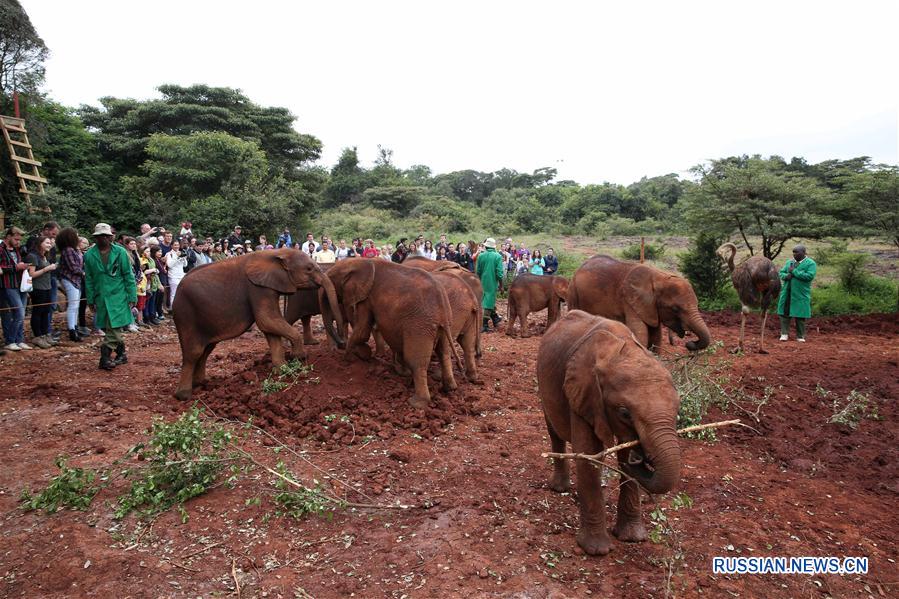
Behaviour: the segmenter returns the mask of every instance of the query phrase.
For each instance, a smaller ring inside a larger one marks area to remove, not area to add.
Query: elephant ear
[[[453,262],[445,262],[433,270],[433,272],[441,272],[445,271],[456,270],[456,271],[461,270],[461,266]]]
[[[554,276],[552,282],[553,289],[556,295],[560,297],[564,301],[568,302],[568,297],[569,281],[564,277],[558,276]]]
[[[593,338],[584,343],[567,362],[563,390],[573,412],[588,422],[606,447],[615,445],[614,434],[609,426],[606,414],[602,381],[611,371],[611,362],[623,349],[625,341],[611,333],[602,330],[592,333]]]
[[[255,285],[275,290],[280,294],[291,294],[296,292],[296,288],[291,279],[286,262],[283,257],[274,252],[261,252],[246,259],[247,263],[245,270],[247,278]]]
[[[374,260],[365,259],[355,263],[353,268],[348,272],[344,279],[342,287],[342,301],[351,311],[355,305],[365,300],[369,295],[373,286],[375,275],[375,269]]]
[[[633,268],[623,283],[622,294],[625,302],[638,317],[650,327],[659,327],[659,318],[655,295],[654,282],[655,275],[650,267],[641,265]]]

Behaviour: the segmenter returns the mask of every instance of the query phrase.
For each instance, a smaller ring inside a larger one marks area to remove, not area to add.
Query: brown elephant
[[[447,271],[456,272],[469,287],[475,295],[478,306],[478,322],[482,322],[483,314],[483,308],[481,303],[483,298],[483,286],[478,276],[454,262],[444,261],[436,261],[420,256],[412,256],[403,261],[402,265],[419,268],[429,272],[442,271]],[[481,331],[479,326],[478,330],[476,344],[476,357],[480,358],[482,355],[481,340]]]
[[[568,309],[577,309],[625,323],[641,344],[657,351],[661,344],[662,325],[666,326],[683,339],[687,331],[693,332],[699,339],[686,341],[686,348],[691,351],[703,350],[710,344],[710,333],[699,311],[698,300],[690,283],[684,278],[644,264],[621,261],[606,255],[596,255],[584,262],[576,271],[569,286]]]
[[[415,390],[409,402],[416,408],[425,408],[431,398],[427,383],[427,371],[431,356],[436,348],[441,367],[442,390],[451,391],[457,387],[453,373],[452,356],[456,353],[451,339],[453,315],[445,292],[428,272],[377,259],[352,259],[339,262],[329,270],[327,276],[333,283],[339,309],[332,312],[330,305],[321,305],[326,328],[330,326],[335,314],[343,313],[350,321],[352,332],[347,342],[347,355],[367,359],[371,358],[371,350],[367,343],[375,326],[394,354],[394,366],[400,375],[412,375]]]
[[[515,278],[509,289],[508,297],[506,335],[512,336],[516,318],[520,321],[521,337],[525,338],[530,336],[527,318],[529,313],[549,308],[546,323],[547,328],[558,319],[563,301],[567,301],[569,282],[564,276],[522,274]]]
[[[269,345],[273,364],[280,367],[285,361],[282,337],[291,340],[294,357],[304,359],[306,354],[298,331],[285,320],[280,310],[279,299],[281,295],[294,294],[296,290],[322,288],[330,302],[336,305],[337,298],[332,283],[304,252],[283,248],[278,250],[256,252],[194,269],[186,275],[179,286],[173,306],[174,318],[182,353],[182,370],[175,396],[183,401],[190,398],[192,388],[204,383],[206,362],[217,343],[244,334],[254,323],[265,335]],[[342,326],[342,317],[338,314],[338,329]]]
[[[631,478],[620,486],[617,521],[611,532],[620,540],[634,542],[646,540],[647,534],[642,522],[639,485],[652,494],[666,493],[675,486],[680,477],[681,457],[675,424],[680,400],[669,373],[654,356],[638,343],[628,328],[619,322],[591,315],[579,310],[571,310],[543,335],[537,357],[537,382],[553,452],[564,453],[568,441],[576,453],[595,454],[618,443],[639,440],[638,447],[617,452],[620,469]],[[577,542],[589,554],[607,554],[612,547],[607,528],[604,496],[601,484],[601,471],[585,460],[577,460],[576,465],[580,519]],[[556,492],[565,492],[571,488],[567,460],[554,460],[554,471],[548,485]]]
[[[321,303],[328,300],[324,293],[324,289],[301,289],[288,297],[284,310],[284,318],[292,326],[297,320],[301,320],[304,345],[315,345],[319,343],[312,335],[311,326],[311,317],[322,313]],[[326,331],[337,347],[341,349],[345,347],[346,331],[342,329],[339,334],[333,327],[326,327]],[[318,264],[319,268],[326,274],[332,264]]]
[[[451,337],[458,341],[463,351],[462,356],[464,360],[466,378],[471,382],[479,381],[476,363],[476,350],[480,327],[480,308],[481,304],[465,280],[460,269],[436,270],[430,274],[445,291],[452,314],[452,324]]]

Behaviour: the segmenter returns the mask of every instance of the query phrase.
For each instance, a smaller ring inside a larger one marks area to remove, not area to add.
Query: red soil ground
[[[307,484],[315,480],[352,502],[411,505],[412,509],[349,509],[298,521],[277,515],[267,493],[273,477],[256,468],[230,489],[223,486],[187,503],[188,523],[172,512],[159,516],[150,528],[131,517],[120,523],[111,518],[114,489],[102,493],[87,512],[22,513],[17,500],[24,487],[41,488],[54,473],[53,458],[65,453],[76,466],[106,465],[140,440],[154,415],[174,418],[188,407],[172,398],[180,354],[172,327],[128,336],[130,364],[107,374],[96,370],[97,348],[65,343],[55,350],[5,356],[0,363],[0,511],[0,597],[71,597],[237,596],[235,577],[242,597],[435,597],[439,596],[596,597],[826,597],[895,596],[899,587],[896,538],[899,532],[896,398],[899,394],[899,324],[895,315],[812,320],[808,344],[777,343],[771,322],[769,355],[716,353],[727,386],[767,400],[756,421],[741,410],[755,411],[757,405],[744,397],[725,414],[713,409],[706,421],[740,416],[760,432],[734,427],[720,430],[717,443],[685,440],[681,489],[694,499],[694,507],[668,512],[674,531],[661,543],[619,544],[603,559],[584,555],[576,545],[577,511],[573,496],[553,494],[545,485],[552,468],[539,454],[549,448],[533,375],[539,339],[485,335],[481,386],[463,382],[454,394],[436,394],[424,414],[405,404],[412,385],[396,376],[385,361],[347,363],[324,344],[310,348],[311,372],[289,389],[264,396],[261,387],[270,370],[264,340],[254,332],[222,345],[210,359],[211,382],[194,396],[219,416],[253,422],[293,450],[278,450],[273,438],[256,430],[242,443],[259,461],[273,466],[280,459]],[[869,556],[867,576],[715,576],[710,569],[712,556]],[[857,430],[830,422],[834,397],[844,398],[854,388],[875,401],[880,419],[861,419]],[[729,349],[735,344],[739,315],[709,314],[712,335]],[[757,347],[758,316],[748,326],[749,350]],[[614,490],[608,499],[610,523],[617,499]]]

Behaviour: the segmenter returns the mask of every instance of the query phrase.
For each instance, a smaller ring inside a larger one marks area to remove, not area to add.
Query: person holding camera
[[[180,242],[177,239],[172,242],[171,250],[166,254],[164,259],[167,271],[170,290],[169,295],[170,306],[173,306],[178,286],[186,273],[188,265],[186,251],[182,250]]]

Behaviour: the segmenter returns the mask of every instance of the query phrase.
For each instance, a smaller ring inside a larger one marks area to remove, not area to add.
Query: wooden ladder
[[[31,204],[31,194],[44,193],[44,185],[49,182],[40,175],[38,168],[43,164],[34,158],[25,127],[25,120],[15,117],[0,115],[0,124],[7,147],[15,168],[16,175],[20,182],[19,192],[25,196],[26,204],[30,210]]]

